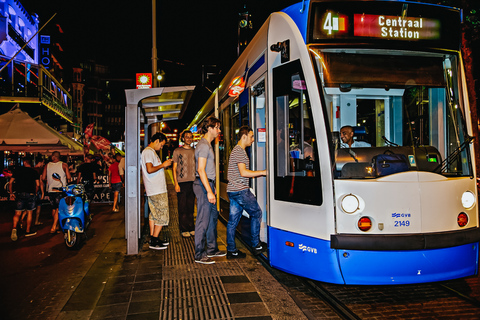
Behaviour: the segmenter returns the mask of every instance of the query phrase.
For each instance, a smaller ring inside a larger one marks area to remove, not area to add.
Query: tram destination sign
[[[358,14],[354,14],[354,36],[400,40],[422,40],[440,39],[440,21],[436,19],[430,19],[418,17],[407,17],[380,15]]]
[[[310,21],[307,42],[312,43],[357,43],[368,44],[388,43],[394,47],[396,42],[399,46],[408,41],[416,46],[438,48],[445,48],[458,50],[460,45],[460,32],[461,14],[460,10],[442,6],[408,2],[378,1],[337,1],[333,2],[312,2],[311,7]]]

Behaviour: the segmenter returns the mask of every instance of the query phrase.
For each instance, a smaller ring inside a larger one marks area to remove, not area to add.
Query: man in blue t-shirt
[[[17,226],[23,211],[27,211],[27,222],[25,235],[26,237],[33,236],[37,233],[31,230],[32,216],[33,209],[35,209],[36,201],[36,195],[40,188],[40,177],[37,171],[32,167],[30,159],[23,159],[24,165],[16,167],[10,180],[9,185],[10,200],[16,201],[16,207],[15,214],[13,218],[13,226],[11,234],[11,240],[14,241],[18,240]]]
[[[249,178],[254,178],[262,176],[266,176],[266,170],[256,171],[249,170],[249,159],[245,149],[253,144],[254,140],[254,134],[252,129],[248,126],[243,126],[239,129],[238,136],[239,140],[237,145],[233,149],[229,157],[227,193],[230,201],[230,209],[229,220],[227,226],[227,258],[245,258],[246,254],[237,249],[235,243],[235,231],[244,210],[249,214],[251,221],[251,244],[254,254],[260,254],[264,249],[259,239],[260,227],[262,212],[255,197],[249,189]]]

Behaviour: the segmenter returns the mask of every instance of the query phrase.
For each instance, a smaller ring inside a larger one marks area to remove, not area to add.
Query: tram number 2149
[[[410,221],[408,220],[404,220],[402,221],[394,221],[394,227],[409,227],[410,225]]]
[[[392,213],[392,218],[395,219],[394,222],[394,227],[409,227],[410,225],[410,221],[408,220],[404,220],[406,217],[407,219],[411,217],[411,214],[409,213]],[[395,220],[398,219],[400,220]]]

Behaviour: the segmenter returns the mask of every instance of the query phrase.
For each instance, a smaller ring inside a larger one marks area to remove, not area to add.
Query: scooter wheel
[[[80,247],[80,234],[76,233],[76,232],[71,230],[67,230],[67,231],[65,234],[65,243],[68,249],[74,250],[78,250]]]

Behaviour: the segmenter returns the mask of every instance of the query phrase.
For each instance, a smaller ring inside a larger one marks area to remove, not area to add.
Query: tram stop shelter
[[[127,243],[127,255],[138,254],[139,250],[139,240],[141,236],[141,224],[140,220],[141,206],[141,192],[140,177],[141,173],[140,132],[143,127],[145,135],[144,142],[144,147],[148,146],[148,127],[152,124],[163,121],[168,121],[180,119],[184,113],[195,88],[195,86],[180,86],[178,87],[163,87],[147,89],[131,89],[125,90],[127,104],[125,114],[125,151],[125,232]]]

